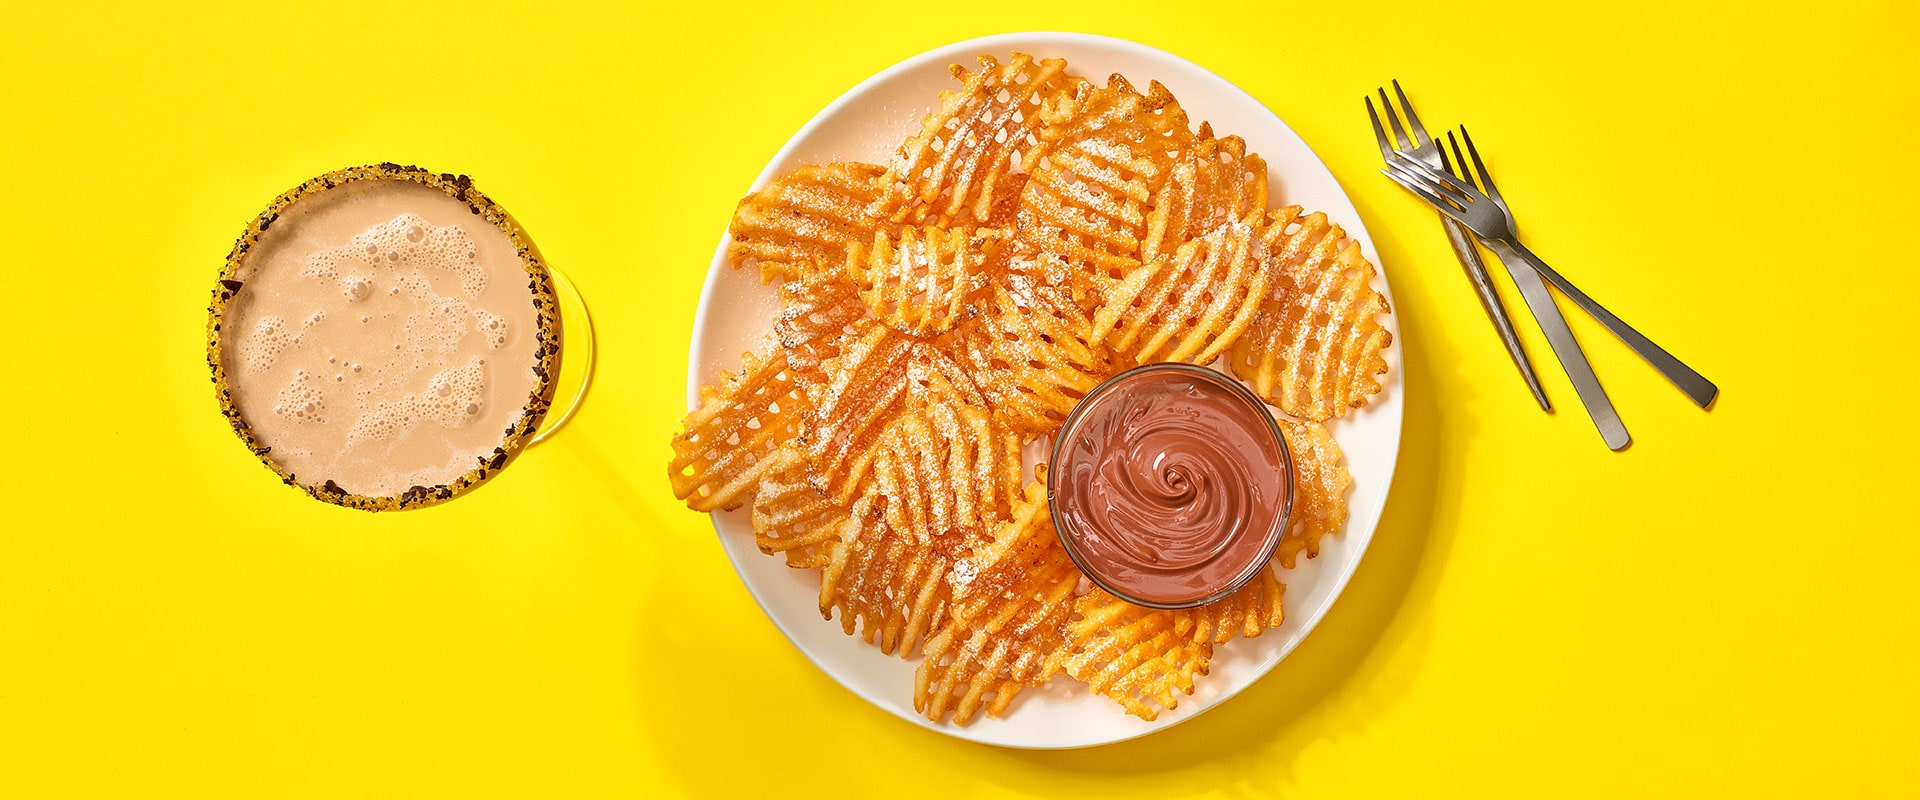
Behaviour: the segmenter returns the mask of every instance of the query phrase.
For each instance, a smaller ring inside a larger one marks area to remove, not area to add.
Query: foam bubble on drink
[[[293,335],[282,320],[276,317],[268,316],[260,318],[242,340],[239,347],[244,362],[250,369],[263,370],[270,368],[279,355],[293,343]]]
[[[364,275],[353,275],[342,281],[342,288],[345,295],[350,301],[358,302],[366,299],[371,295],[372,287],[372,281]],[[363,314],[363,322],[367,318]]]
[[[444,272],[454,280],[467,298],[476,300],[485,290],[489,281],[487,272],[479,262],[479,250],[472,237],[456,225],[435,226],[416,214],[404,213],[356,234],[347,245],[314,254],[306,271],[318,277],[331,277],[338,274],[341,263],[369,270],[384,267],[391,269],[414,267]]]
[[[326,403],[324,394],[317,389],[304,371],[296,372],[295,379],[277,393],[273,412],[298,423],[317,423],[325,421]]]
[[[480,413],[485,389],[484,360],[474,355],[465,365],[444,370],[434,376],[429,382],[429,391],[415,397],[415,408],[424,416],[449,427],[469,424]]]
[[[439,357],[451,357],[476,330],[477,325],[473,319],[472,306],[457,297],[424,296],[419,298],[420,304],[406,318],[401,327],[402,341],[409,343],[419,352]]]
[[[473,313],[478,323],[478,328],[481,334],[485,337],[490,349],[498,349],[505,346],[508,338],[508,328],[505,318],[480,308],[474,308]]]
[[[346,437],[349,446],[390,440],[407,431],[413,418],[410,412],[411,401],[403,400],[398,402],[377,401],[362,410]]]
[[[449,429],[471,425],[485,408],[487,384],[484,359],[472,355],[465,364],[438,371],[428,382],[425,391],[405,395],[396,401],[381,401],[364,410],[347,435],[349,446],[375,442],[412,431],[424,422],[432,422]]]
[[[245,332],[224,345],[238,350],[227,377],[237,406],[276,461],[303,483],[332,480],[353,493],[393,496],[414,485],[442,485],[491,455],[533,391],[537,318],[514,240],[455,200],[431,188],[395,181],[377,181],[375,186],[347,184],[298,201],[284,212],[249,254],[244,287],[231,309],[233,330]]]
[[[339,259],[336,254],[329,252],[322,252],[314,255],[302,271],[302,275],[322,279],[332,279],[337,277],[339,273]]]

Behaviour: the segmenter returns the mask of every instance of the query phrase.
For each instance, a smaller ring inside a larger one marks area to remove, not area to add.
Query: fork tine
[[[1379,88],[1378,92],[1383,111],[1390,126],[1397,138],[1396,143],[1404,149],[1414,149],[1421,144],[1410,137],[1403,127],[1383,88]]]
[[[1434,179],[1429,171],[1419,171],[1410,169],[1397,160],[1389,163],[1389,170],[1403,178],[1424,187],[1437,196],[1445,197],[1449,202],[1463,207],[1471,202],[1471,198],[1463,195],[1458,191]]]
[[[1458,209],[1448,201],[1426,188],[1413,182],[1391,169],[1383,169],[1381,173],[1427,202],[1449,217],[1464,224],[1463,212]]]
[[[1446,147],[1436,147],[1440,152],[1443,163],[1447,164],[1449,172],[1458,176],[1469,182],[1474,181],[1468,168],[1466,158],[1462,156],[1458,141],[1455,137],[1453,131],[1449,130],[1447,134],[1447,139],[1452,148],[1453,154],[1452,159],[1448,158]],[[1458,164],[1460,168],[1454,169],[1453,164]]]
[[[1408,123],[1416,136],[1416,140],[1420,139],[1433,140],[1418,117],[1410,101],[1404,93],[1396,79],[1391,79],[1392,84]]]
[[[1370,97],[1362,97],[1365,102],[1377,143],[1384,159],[1391,160],[1394,147],[1387,139],[1387,135]]]
[[[1478,174],[1479,182],[1484,188],[1486,194],[1491,198],[1497,201],[1502,201],[1500,193],[1481,159],[1473,142],[1464,125],[1459,128],[1461,139],[1465,141],[1467,151],[1471,158],[1475,170]]]
[[[1398,160],[1405,163],[1395,165],[1404,167],[1413,173],[1441,185],[1453,193],[1461,195],[1470,201],[1480,194],[1473,185],[1445,172],[1432,168],[1403,152],[1396,151],[1395,155]]]

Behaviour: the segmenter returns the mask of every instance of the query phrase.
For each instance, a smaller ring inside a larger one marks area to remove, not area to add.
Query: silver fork
[[[1521,273],[1538,273],[1599,321],[1703,409],[1709,407],[1717,394],[1717,386],[1618,318],[1546,264],[1520,242],[1512,214],[1489,174],[1464,126],[1459,137],[1466,145],[1465,159],[1460,156],[1458,142],[1454,143],[1456,160],[1460,162],[1462,175],[1466,175],[1466,160],[1470,158],[1480,186],[1431,167],[1404,153],[1389,161],[1386,175],[1476,233],[1509,267],[1516,277]],[[1516,261],[1530,269],[1512,269]]]
[[[1541,408],[1548,411],[1552,409],[1533,367],[1514,330],[1512,323],[1471,238],[1462,225],[1443,213],[1441,218],[1449,243],[1467,275],[1485,312],[1493,323],[1510,356]],[[1384,159],[1391,161],[1396,148],[1432,167],[1446,167],[1445,153],[1428,133],[1397,81],[1393,79],[1392,84],[1412,134],[1408,136],[1383,88],[1378,89],[1381,106],[1396,138],[1390,141],[1370,98],[1364,98],[1378,145]]]
[[[1558,307],[1539,274],[1509,257],[1502,256],[1502,261],[1556,355],[1589,416],[1609,448],[1616,451],[1628,446],[1631,438]],[[1440,151],[1446,171],[1466,174],[1465,161],[1459,157],[1456,141],[1455,156],[1451,163],[1445,160],[1445,150]],[[1400,159],[1391,157],[1388,162],[1391,168]]]

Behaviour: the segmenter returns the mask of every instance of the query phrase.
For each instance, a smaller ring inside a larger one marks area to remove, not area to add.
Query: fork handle
[[[1450,245],[1468,277],[1486,314],[1490,319],[1516,367],[1520,372],[1541,409],[1551,413],[1552,407],[1546,396],[1529,358],[1521,345],[1504,305],[1495,289],[1491,278],[1475,247],[1473,236],[1458,222],[1443,213],[1440,217]]]
[[[1709,407],[1717,395],[1717,386],[1614,315],[1550,267],[1518,241],[1488,240],[1489,246],[1501,254],[1504,260],[1516,259],[1529,266],[1566,295],[1577,305],[1600,322],[1685,394],[1694,403],[1704,409]]]
[[[1550,291],[1538,272],[1509,254],[1496,250],[1567,375],[1597,431],[1611,450],[1618,451],[1628,446],[1631,438],[1554,300]]]

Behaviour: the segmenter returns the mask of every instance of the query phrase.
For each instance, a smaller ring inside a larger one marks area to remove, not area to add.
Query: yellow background
[[[1434,4],[981,3],[764,7],[453,5],[347,2],[311,15],[255,4],[205,11],[9,3],[0,32],[0,240],[6,252],[6,441],[0,474],[0,796],[503,796],[860,795],[1345,797],[1898,794],[1915,791],[1917,634],[1913,363],[1916,102],[1915,13],[1890,3],[1697,10],[1673,1],[1548,12],[1527,1],[1447,13]],[[867,75],[928,48],[980,34],[1072,29],[1136,39],[1189,58],[1249,90],[1295,128],[1340,177],[1372,232],[1394,290],[1405,358],[1406,432],[1392,496],[1370,553],[1343,599],[1295,655],[1242,696],[1186,725],[1132,743],[1065,754],[993,750],[915,728],[863,703],[814,668],[769,625],[732,573],[705,519],[676,505],[663,479],[699,284],[734,203],[770,155],[816,110]],[[385,159],[468,173],[515,214],[596,304],[602,353],[598,383],[574,427],[471,497],[429,511],[371,516],[319,504],[275,483],[221,424],[202,358],[203,314],[218,266],[246,220],[276,194],[327,169]],[[1584,316],[1569,314],[1637,442],[1624,454],[1604,449],[1531,322],[1521,326],[1560,413],[1537,412],[1484,320],[1429,211],[1381,177],[1359,98],[1398,76],[1432,124],[1468,121],[1539,254],[1724,387],[1717,408],[1703,414]]]

